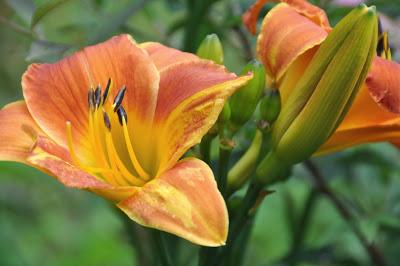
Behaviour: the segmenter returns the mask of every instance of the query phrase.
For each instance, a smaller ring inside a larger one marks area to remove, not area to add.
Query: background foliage
[[[371,144],[353,148],[343,152],[313,160],[324,183],[312,176],[307,166],[299,165],[294,169],[292,178],[288,182],[274,186],[275,192],[266,198],[255,220],[254,231],[248,245],[244,265],[367,265],[371,262],[365,246],[373,242],[373,248],[384,257],[388,265],[398,265],[400,248],[400,168],[399,151],[390,144]],[[153,40],[188,51],[194,51],[206,34],[217,33],[221,39],[225,49],[225,62],[229,69],[238,72],[254,54],[255,39],[248,34],[241,25],[240,15],[253,2],[249,0],[154,0],[118,1],[96,0],[2,0],[0,4],[0,106],[22,98],[20,78],[30,62],[54,61],[83,46],[101,41],[120,32],[131,33],[138,42]],[[134,250],[143,250],[145,236],[134,236],[135,231],[127,233],[118,212],[105,201],[87,192],[67,189],[56,181],[38,171],[16,163],[0,162],[0,265],[62,265],[138,265],[145,258]],[[392,26],[393,48],[400,46],[400,19],[400,5],[399,1],[378,0],[369,2],[377,5],[378,9],[386,14]],[[321,0],[318,4],[326,9],[332,21],[337,21],[350,9],[334,2]],[[174,259],[190,265],[189,261],[196,261],[196,247],[186,243],[181,243],[182,255]],[[254,126],[250,125],[237,137],[248,143]],[[325,185],[346,211],[347,215],[333,203]],[[247,147],[238,147],[237,154]],[[132,249],[131,244],[132,238],[136,248]]]

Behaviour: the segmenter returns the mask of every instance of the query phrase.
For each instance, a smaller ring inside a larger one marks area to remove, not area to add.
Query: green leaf
[[[30,22],[34,12],[35,7],[32,1],[20,0],[7,0],[7,3],[16,13],[23,21],[25,23],[26,23],[28,26]]]
[[[69,0],[49,0],[51,1],[46,1],[46,2],[38,6],[34,13],[32,17],[31,24],[31,28],[34,28],[37,23],[46,15],[54,9],[60,5],[68,1]]]
[[[41,62],[48,61],[55,61],[61,58],[62,56],[70,47],[69,45],[59,43],[55,43],[46,41],[38,40],[40,41],[36,41],[32,42],[28,55],[26,56],[26,60],[30,62],[33,61],[43,61]]]

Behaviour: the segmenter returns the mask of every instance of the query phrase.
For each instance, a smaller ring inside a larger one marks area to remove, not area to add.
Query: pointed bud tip
[[[214,39],[219,41],[219,38],[217,34],[213,33],[212,34],[208,34],[206,37],[206,39],[210,40]]]
[[[223,64],[223,48],[219,38],[216,34],[213,33],[206,36],[201,43],[198,48],[196,54],[201,58],[211,60],[218,64]]]
[[[358,9],[363,10],[367,10],[368,8],[368,6],[366,4],[362,3],[360,4],[355,8]]]
[[[368,8],[368,13],[371,14],[376,15],[376,6],[373,5]]]

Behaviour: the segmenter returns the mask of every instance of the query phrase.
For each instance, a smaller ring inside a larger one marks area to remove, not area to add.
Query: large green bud
[[[232,95],[230,100],[231,112],[231,120],[233,127],[237,129],[249,120],[252,116],[262,95],[265,85],[265,71],[264,67],[258,60],[253,60],[246,65],[242,71],[244,75],[250,72],[253,72],[253,77],[246,85],[242,87]]]
[[[351,105],[357,93],[365,80],[375,53],[377,42],[377,17],[375,7],[368,8],[364,5],[356,8],[337,24],[320,47],[283,107],[272,129],[272,136],[273,150],[263,161],[257,170],[257,174],[261,179],[267,175],[273,164],[288,166],[302,161],[308,158],[332,135],[343,119]]]
[[[200,45],[196,53],[200,58],[211,60],[218,64],[223,64],[224,57],[223,52],[223,48],[221,43],[217,35],[215,34],[209,34],[211,35],[207,35]]]

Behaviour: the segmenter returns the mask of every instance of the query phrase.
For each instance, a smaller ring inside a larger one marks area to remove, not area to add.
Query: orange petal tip
[[[224,200],[219,192],[211,170],[204,162],[194,158],[189,158],[179,162],[171,169],[167,171],[158,178],[148,183],[129,198],[116,205],[133,220],[142,225],[171,233],[179,236],[198,245],[214,247],[224,245],[227,238],[228,228],[228,216],[226,206]]]

